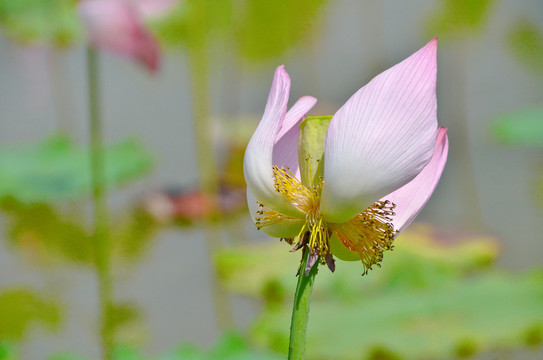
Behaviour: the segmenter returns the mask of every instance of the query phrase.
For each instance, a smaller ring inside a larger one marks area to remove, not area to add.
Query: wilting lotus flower
[[[146,28],[143,22],[145,14],[141,11],[148,8],[154,10],[149,5],[150,0],[146,1],[140,9],[137,2],[126,0],[83,0],[78,4],[80,16],[86,26],[90,41],[93,46],[115,52],[136,59],[152,71],[157,70],[159,65],[160,51],[158,43]]]
[[[436,60],[437,38],[402,62],[380,74],[358,91],[331,117],[304,117],[317,101],[312,97],[301,97],[287,113],[290,79],[283,66],[277,67],[263,117],[248,145],[244,160],[244,171],[248,189],[248,201],[251,214],[257,227],[270,235],[282,238],[295,245],[294,250],[301,248],[310,252],[305,271],[306,275],[318,258],[334,270],[333,255],[344,260],[362,260],[365,274],[374,264],[379,265],[385,250],[391,249],[394,238],[413,221],[426,203],[436,186],[446,162],[448,148],[447,129],[437,126],[437,105],[435,92],[437,67]]]

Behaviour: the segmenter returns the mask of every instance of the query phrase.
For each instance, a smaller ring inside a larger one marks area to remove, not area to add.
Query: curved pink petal
[[[80,16],[87,29],[89,39],[92,45],[98,48],[105,49],[133,58],[140,62],[150,70],[154,71],[158,69],[159,64],[160,52],[158,44],[154,37],[150,34],[143,24],[139,14],[133,3],[125,0],[84,0],[79,3],[78,8]]]
[[[279,222],[272,225],[263,226],[261,229],[263,232],[273,237],[284,238],[289,238],[297,236],[301,229],[305,223],[305,219],[293,218],[284,218]],[[252,219],[256,224],[256,218],[260,216],[257,212],[259,210],[269,210],[269,208],[260,208],[257,203],[257,200],[248,188],[247,191],[247,198],[249,210]]]
[[[325,142],[325,154],[324,185],[322,194],[321,213],[331,222],[346,222],[378,199],[411,181],[426,165],[432,156],[437,132],[437,105],[435,92],[437,67],[436,60],[437,39],[435,39],[410,57],[379,75],[353,95],[331,120]]]
[[[301,212],[296,208],[285,198],[275,190],[274,183],[274,177],[272,167],[272,159],[275,142],[281,128],[286,112],[290,88],[290,79],[282,64],[276,70],[264,113],[262,119],[250,140],[245,153],[244,160],[244,172],[245,178],[248,188],[255,196],[260,201],[270,208],[286,215],[294,215],[301,216]]]
[[[412,181],[383,198],[382,200],[388,200],[396,204],[395,215],[393,219],[394,228],[401,232],[412,222],[426,204],[438,183],[446,163],[448,152],[448,145],[447,128],[439,128],[439,131],[436,140],[434,153],[429,163],[424,168]]]
[[[295,174],[299,179],[298,149],[299,123],[305,118],[305,114],[314,106],[317,100],[316,98],[309,96],[304,96],[299,99],[286,114],[282,126],[276,139],[272,157],[272,163],[280,168],[284,166],[288,167],[294,175]]]

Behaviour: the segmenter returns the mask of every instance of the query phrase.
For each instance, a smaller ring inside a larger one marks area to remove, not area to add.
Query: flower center
[[[395,205],[388,201],[378,201],[346,223],[329,223],[320,213],[320,204],[323,181],[322,177],[313,182],[307,181],[312,185],[307,187],[286,167],[280,168],[273,165],[273,172],[275,179],[275,190],[286,198],[305,214],[305,222],[298,235],[292,238],[284,238],[285,241],[294,246],[292,252],[302,248],[310,251],[310,257],[308,263],[311,267],[318,259],[322,265],[327,263],[332,271],[334,267],[330,249],[330,238],[336,234],[346,248],[357,253],[363,264],[365,274],[375,265],[380,266],[379,262],[383,259],[383,251],[393,249],[392,243],[397,232],[393,229],[392,221]],[[259,202],[260,210],[257,211],[256,225],[258,229],[291,218],[272,210],[263,210],[264,204]]]

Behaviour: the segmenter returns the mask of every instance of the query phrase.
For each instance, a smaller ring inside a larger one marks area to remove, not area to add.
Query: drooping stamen
[[[275,179],[275,190],[284,196],[296,207],[306,214],[305,221],[297,236],[283,239],[290,244],[294,244],[292,251],[303,249],[310,252],[313,257],[318,258],[321,264],[327,264],[333,272],[334,264],[329,242],[332,233],[336,233],[344,245],[349,249],[358,253],[362,262],[365,274],[375,265],[380,266],[384,251],[391,249],[394,238],[397,233],[392,224],[395,205],[389,201],[378,201],[346,223],[341,224],[329,223],[320,215],[320,197],[323,184],[323,178],[315,179],[316,183],[308,181],[311,186],[307,187],[286,167],[280,168],[273,165],[273,172]],[[260,209],[256,212],[260,216],[255,219],[257,228],[275,224],[287,219],[295,219],[281,214],[273,210],[264,210],[264,205],[258,202]],[[306,161],[310,174],[310,157],[307,157]]]
[[[392,218],[395,214],[394,212],[395,204],[388,201],[378,201],[346,223],[342,224],[334,224],[333,230],[347,248],[358,253],[364,266],[364,274],[371,270],[373,265],[380,267],[380,263],[383,257],[383,251],[393,249],[393,240],[397,233],[392,224]]]
[[[295,244],[291,251],[295,251],[302,248],[308,250],[322,264],[328,264],[332,272],[334,267],[332,256],[330,252],[329,240],[331,232],[326,221],[320,214],[320,196],[323,182],[322,177],[318,179],[315,185],[312,180],[308,178],[306,182],[313,185],[308,189],[287,167],[280,168],[273,165],[273,171],[275,179],[275,190],[287,198],[294,205],[306,214],[305,219],[305,223],[300,230],[296,237],[283,239],[290,244]],[[272,210],[261,210],[256,212],[261,216],[256,218],[256,225],[259,230],[264,226],[275,224],[285,219],[285,216]],[[306,159],[308,177],[311,173],[311,159],[309,155]],[[257,203],[261,208],[265,205]]]

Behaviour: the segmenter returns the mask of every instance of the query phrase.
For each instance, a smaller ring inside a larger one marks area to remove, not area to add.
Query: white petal
[[[302,98],[293,108],[288,123],[282,126],[285,118],[290,86],[290,79],[283,65],[277,68],[269,95],[264,114],[260,123],[250,140],[245,153],[244,162],[244,173],[247,186],[257,199],[268,207],[282,214],[295,217],[303,217],[303,213],[298,209],[287,199],[277,192],[274,187],[274,177],[272,168],[274,151],[275,146],[280,147],[276,152],[276,157],[280,158],[285,155],[279,149],[286,144],[274,144],[279,140],[280,130],[284,129],[282,138],[299,119],[295,119],[305,109],[309,109],[313,102],[310,98]],[[285,141],[288,146],[292,141]]]
[[[325,142],[324,186],[322,195],[321,212],[330,222],[346,222],[378,199],[411,181],[426,165],[432,156],[437,132],[437,106],[435,92],[437,63],[436,58],[437,38],[405,60],[374,78],[370,83],[354,94],[334,116],[330,123]]]

